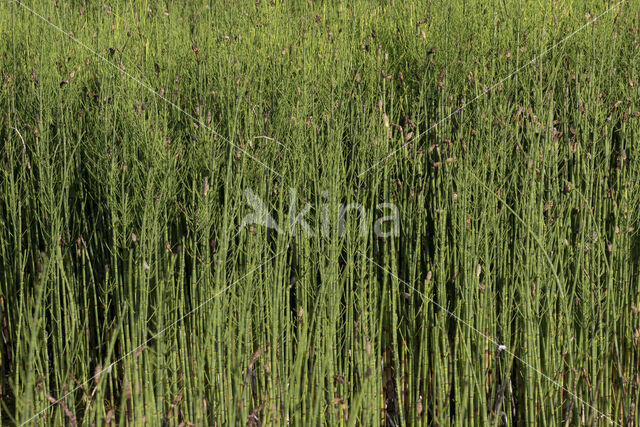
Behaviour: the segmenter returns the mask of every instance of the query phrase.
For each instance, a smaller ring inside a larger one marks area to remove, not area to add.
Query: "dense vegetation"
[[[3,424],[60,424],[313,425],[446,424],[637,425],[640,420],[640,223],[640,86],[639,9],[637,1],[462,0],[314,2],[246,2],[3,0],[0,6],[0,419]],[[245,189],[263,200],[281,230],[241,222],[251,211]],[[373,224],[386,213],[377,205],[392,202],[399,210],[399,235],[379,236]],[[341,206],[363,204],[366,232],[355,209],[348,212],[343,233],[338,226]],[[313,233],[287,226],[309,204],[304,217]]]

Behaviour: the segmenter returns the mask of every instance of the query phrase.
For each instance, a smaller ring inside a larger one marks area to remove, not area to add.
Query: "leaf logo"
[[[244,193],[247,203],[253,208],[254,212],[249,214],[244,217],[241,224],[241,228],[247,225],[255,224],[264,226],[270,228],[275,229],[278,233],[282,233],[282,231],[279,227],[276,220],[270,215],[266,205],[264,203],[251,189],[245,189]]]

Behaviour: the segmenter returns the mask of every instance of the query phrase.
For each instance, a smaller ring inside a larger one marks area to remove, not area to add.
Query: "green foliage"
[[[638,424],[639,416],[640,198],[640,80],[639,17],[634,2],[469,0],[313,2],[90,2],[0,1],[0,419],[3,424],[84,424],[307,425],[409,425]],[[267,203],[278,224],[289,225],[289,189],[298,191],[298,209],[309,202],[316,208],[305,217],[315,235],[240,226],[250,211],[242,190],[250,189]],[[336,219],[341,205],[358,202],[366,206],[368,231],[361,237],[358,219],[350,216],[343,236],[332,221],[329,235],[322,235],[321,205]],[[400,236],[380,239],[372,230],[382,202],[394,203],[400,210]]]

